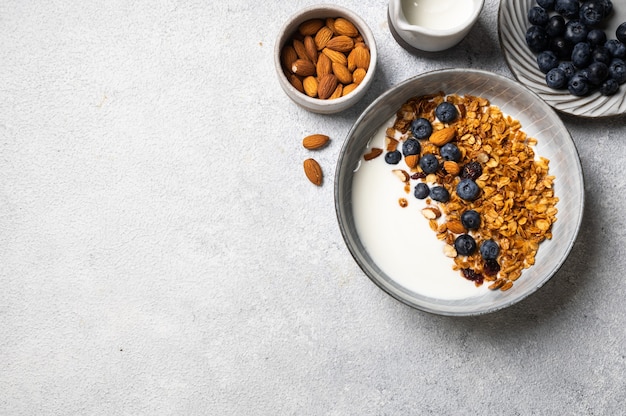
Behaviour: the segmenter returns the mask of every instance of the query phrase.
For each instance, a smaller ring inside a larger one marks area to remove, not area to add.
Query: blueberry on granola
[[[402,152],[404,156],[412,155],[416,155],[419,154],[421,150],[421,146],[418,140],[411,138],[406,140],[403,144],[402,148]]]
[[[464,227],[469,230],[478,229],[481,223],[480,216],[478,212],[474,210],[467,210],[461,214],[461,222]]]
[[[447,102],[443,102],[437,106],[435,110],[435,115],[441,122],[445,123],[449,123],[454,121],[458,116],[458,112],[456,108],[452,103]]]
[[[434,173],[438,170],[439,166],[439,162],[436,156],[430,153],[426,153],[420,158],[419,164],[422,170],[427,174]]]
[[[413,135],[417,139],[425,139],[429,138],[432,133],[432,126],[429,120],[422,117],[416,119],[411,122],[410,129]]]
[[[480,192],[480,188],[479,187],[474,180],[470,179],[462,179],[457,186],[456,191],[459,197],[465,200],[475,200],[478,196]]]
[[[440,149],[440,154],[442,158],[448,161],[452,161],[457,162],[461,159],[461,152],[458,147],[458,146],[453,143],[445,143]]]
[[[450,199],[450,195],[448,191],[445,187],[441,186],[434,186],[430,191],[430,195],[433,200],[444,203],[449,201]]]
[[[477,247],[475,239],[471,236],[467,234],[461,234],[455,239],[454,246],[458,254],[465,256],[469,256],[475,252]]]
[[[493,260],[497,258],[499,254],[500,248],[498,244],[492,239],[489,239],[482,242],[480,246],[480,254],[484,260]]]

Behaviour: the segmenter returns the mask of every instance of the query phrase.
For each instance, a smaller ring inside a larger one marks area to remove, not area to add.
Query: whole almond
[[[352,74],[353,80],[354,83],[359,84],[362,82],[365,77],[367,73],[365,69],[363,68],[356,68]]]
[[[302,142],[303,145],[306,149],[313,150],[319,149],[325,146],[329,141],[329,136],[321,134],[314,134],[305,137]]]
[[[335,19],[331,17],[330,17],[326,19],[325,23],[326,25],[332,32],[333,34],[337,33],[335,31],[334,25]]]
[[[321,19],[311,19],[304,22],[299,26],[298,31],[304,36],[310,35],[311,36],[317,33],[322,26],[326,23]]]
[[[405,162],[407,166],[411,169],[412,169],[416,168],[419,162],[419,155],[408,155],[406,156],[405,157]]]
[[[333,37],[334,33],[333,32],[329,27],[325,26],[324,26],[315,34],[314,39],[318,51],[320,51],[325,47],[329,40]]]
[[[352,92],[353,91],[358,87],[358,84],[352,83],[351,84],[345,85],[343,89],[343,96],[345,96]]]
[[[343,84],[339,83],[338,83],[336,88],[332,95],[328,98],[331,99],[335,99],[341,97],[343,92]]]
[[[300,39],[295,39],[293,42],[293,47],[299,59],[309,60],[308,54],[306,53],[306,49],[304,45],[303,41],[299,40]]]
[[[314,159],[310,158],[303,161],[303,166],[306,177],[314,184],[318,186],[322,185],[323,178],[323,174],[320,164]]]
[[[446,127],[436,131],[431,134],[429,141],[437,146],[442,146],[447,143],[451,142],[456,136],[456,128],[452,127]]]
[[[347,36],[343,35],[339,35],[330,39],[326,44],[326,48],[328,48],[336,51],[345,53],[351,51],[354,47],[354,43],[353,39]]]
[[[345,18],[340,17],[335,19],[334,24],[334,31],[340,35],[343,35],[351,37],[355,37],[359,35],[358,31],[354,24]]]
[[[460,167],[457,162],[451,161],[444,161],[443,166],[444,170],[448,173],[455,176],[460,172]]]
[[[291,71],[296,74],[305,77],[310,76],[315,74],[316,69],[314,64],[310,60],[306,59],[298,59],[291,65]]]
[[[302,81],[298,76],[294,74],[290,74],[289,78],[290,84],[296,88],[296,89],[302,93],[305,93]]]
[[[369,68],[370,62],[371,57],[370,52],[367,48],[359,46],[360,47],[355,47],[351,53],[354,53],[354,65],[358,68],[362,68],[366,70]]]
[[[321,77],[325,75],[333,72],[332,67],[332,62],[328,56],[322,53],[323,54],[319,54],[316,66],[316,72],[318,77]]]
[[[333,74],[327,74],[320,78],[318,86],[318,97],[321,99],[328,99],[332,95],[336,88],[338,82],[337,77]]]
[[[328,48],[324,48],[323,50],[322,48],[322,53],[328,56],[332,62],[334,62],[339,63],[343,65],[347,65],[347,59],[345,54]]]
[[[294,48],[290,45],[287,45],[282,49],[281,54],[281,62],[284,68],[290,71],[291,71],[291,67],[294,61],[295,62],[298,58],[298,57]]]
[[[332,65],[332,71],[336,76],[340,83],[345,84],[349,84],[353,82],[353,74],[348,70],[347,66],[343,65],[339,63],[333,62]]]
[[[312,36],[308,35],[309,36],[305,36],[303,43],[304,43],[305,51],[309,59],[314,63],[316,63],[318,59],[318,51]]]
[[[446,223],[447,229],[453,233],[457,234],[461,234],[465,233],[465,228],[461,222],[457,220],[451,220]]]
[[[317,97],[318,89],[318,83],[317,78],[311,75],[312,76],[307,76],[303,81],[303,87],[305,94],[311,97]]]

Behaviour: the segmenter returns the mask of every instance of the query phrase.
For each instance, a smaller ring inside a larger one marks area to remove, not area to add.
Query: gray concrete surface
[[[174,0],[29,2],[6,0],[0,6],[0,401],[2,415],[555,415],[613,415],[624,414],[626,355],[625,185],[626,125],[624,118],[605,120],[564,119],[579,150],[585,175],[587,205],[579,238],[561,271],[541,290],[523,302],[496,314],[466,319],[438,317],[413,310],[388,297],[365,277],[346,250],[335,220],[332,179],[342,140],[361,111],[387,88],[417,73],[444,67],[472,67],[512,76],[500,52],[496,26],[498,1],[488,0],[478,23],[466,40],[447,54],[414,57],[397,45],[386,27],[386,1],[337,1],[361,14],[376,35],[380,57],[376,83],[361,104],[339,115],[321,116],[303,111],[288,100],[276,81],[272,57],[275,35],[286,18],[312,1],[271,2]],[[303,177],[301,163],[310,154],[299,145],[303,135],[321,132],[331,135],[331,145],[316,155],[328,177],[322,188],[314,187]]]

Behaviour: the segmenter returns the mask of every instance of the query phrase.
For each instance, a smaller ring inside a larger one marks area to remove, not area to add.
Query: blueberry
[[[448,202],[450,198],[450,195],[447,189],[442,186],[435,186],[431,189],[430,194],[431,198],[436,201],[444,203]]]
[[[570,59],[573,48],[573,44],[562,37],[558,36],[550,39],[550,50],[554,52],[556,56],[560,59]]]
[[[479,187],[474,180],[470,179],[462,179],[457,186],[456,191],[459,197],[465,200],[470,200],[468,201],[475,200],[478,196],[480,191]]]
[[[558,66],[559,60],[555,53],[551,51],[544,51],[539,53],[536,58],[539,70],[544,73],[548,72],[552,69]]]
[[[411,138],[406,140],[403,144],[402,149],[402,154],[405,156],[412,155],[416,155],[420,153],[421,151],[421,146],[418,140]]]
[[[624,22],[620,24],[616,30],[616,38],[621,42],[625,44],[626,44],[626,22]]]
[[[536,53],[540,52],[544,50],[548,47],[549,43],[549,37],[544,28],[539,26],[533,25],[528,28],[525,35],[525,39],[527,44],[531,50]]]
[[[567,86],[567,78],[564,71],[558,68],[552,68],[546,75],[546,85],[551,88],[556,89],[561,89]]]
[[[544,26],[547,24],[550,18],[547,12],[544,8],[537,6],[533,6],[535,7],[530,8],[527,14],[528,21],[533,25]]]
[[[549,20],[545,28],[546,33],[551,37],[562,36],[564,33],[566,24],[565,20],[562,16],[558,15],[553,15]]]
[[[454,246],[456,250],[459,255],[468,256],[474,253],[477,247],[476,242],[473,237],[467,234],[461,234],[455,239]]]
[[[585,42],[578,42],[574,47],[572,51],[571,58],[572,63],[578,68],[584,68],[588,66],[591,61],[592,56],[591,53],[591,49],[589,44]]]
[[[604,46],[609,52],[613,58],[619,58],[621,59],[626,58],[626,48],[625,44],[616,39],[611,39],[606,42]]]
[[[587,68],[588,73],[587,76],[589,82],[595,85],[600,85],[606,80],[609,75],[609,69],[606,64],[599,62],[592,62]]]
[[[447,102],[443,102],[437,106],[435,110],[435,115],[441,122],[445,123],[449,123],[455,120],[458,116],[458,112],[454,104]]]
[[[430,174],[436,172],[439,167],[439,162],[437,158],[434,154],[428,153],[423,155],[420,159],[419,164],[421,168],[426,174]]]
[[[569,19],[577,17],[579,13],[579,9],[580,9],[578,0],[555,0],[554,8],[557,13],[564,16],[564,17]]]
[[[494,260],[498,257],[500,249],[498,244],[492,239],[489,239],[482,242],[480,246],[480,254],[484,260]]]
[[[396,151],[387,152],[385,155],[385,159],[386,163],[395,165],[399,163],[402,157],[401,153],[399,151],[395,150]]]
[[[614,79],[610,78],[604,81],[604,83],[600,86],[599,90],[602,95],[606,96],[610,96],[616,94],[619,90],[619,83]]]
[[[555,0],[538,0],[536,1],[538,5],[547,11],[550,11],[554,9],[554,6]]]
[[[418,199],[424,199],[428,197],[430,193],[430,190],[427,184],[420,182],[415,186],[414,191],[414,196]]]
[[[563,35],[565,39],[573,44],[586,41],[588,34],[588,29],[581,21],[577,20],[569,20],[566,24],[564,35]]]
[[[607,49],[603,46],[602,45],[598,45],[593,49],[592,54],[592,61],[599,62],[601,62],[607,65],[611,62],[611,56]]]
[[[608,67],[609,71],[610,78],[615,80],[619,84],[623,84],[626,80],[626,63],[624,60],[616,58],[616,59],[612,60]]]
[[[420,139],[425,139],[429,138],[432,133],[432,126],[429,120],[422,118],[418,118],[411,122],[410,128],[412,133],[415,138]]]
[[[577,96],[582,96],[586,95],[589,91],[589,87],[587,79],[579,74],[575,74],[570,79],[568,83],[568,89],[571,94]]]
[[[477,211],[473,210],[468,210],[463,212],[461,216],[461,222],[464,227],[469,230],[476,229],[480,228],[480,216]]]
[[[613,9],[613,5],[611,0],[592,0],[592,2],[599,3],[601,4],[604,10],[604,13],[603,18],[607,17],[612,13]]]
[[[571,61],[564,61],[559,63],[558,69],[562,70],[564,73],[568,81],[572,76],[573,76],[576,71],[576,69],[574,65],[573,65]]]
[[[591,46],[595,46],[604,45],[607,39],[606,34],[603,30],[599,29],[593,29],[588,32],[587,37],[587,42],[589,42]]]
[[[461,178],[466,179],[470,179],[475,180],[479,178],[482,174],[482,167],[479,162],[473,161],[463,166],[461,172]]]
[[[448,161],[452,161],[456,162],[460,160],[461,156],[461,152],[457,146],[453,143],[447,143],[440,148],[440,154],[442,158]]]
[[[604,6],[599,2],[588,1],[582,4],[579,11],[579,15],[580,21],[584,24],[588,26],[594,26],[599,24],[603,20],[605,13]]]

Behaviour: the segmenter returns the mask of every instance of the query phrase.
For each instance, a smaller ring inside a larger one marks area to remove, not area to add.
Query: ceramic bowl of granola
[[[539,289],[557,272],[568,256],[580,228],[584,204],[583,174],[577,151],[569,133],[555,111],[530,90],[513,80],[493,73],[470,69],[447,69],[422,74],[396,85],[378,98],[362,113],[349,132],[339,157],[335,179],[335,205],[339,226],[348,249],[367,277],[392,297],[414,308],[437,314],[459,316],[490,313],[517,303]]]
[[[275,44],[274,61],[279,83],[289,98],[295,103],[312,112],[323,114],[337,113],[349,108],[361,100],[373,81],[377,63],[377,49],[373,34],[366,23],[359,15],[348,9],[336,5],[324,4],[304,8],[290,17],[280,30],[278,38]]]

